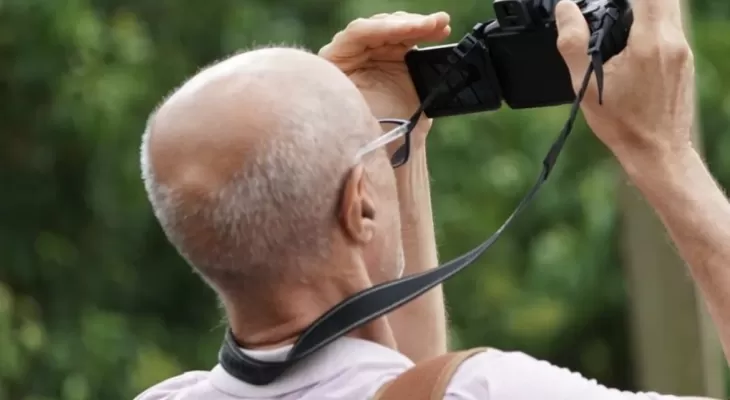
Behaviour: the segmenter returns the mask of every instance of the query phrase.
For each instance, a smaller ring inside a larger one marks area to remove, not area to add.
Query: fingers
[[[417,47],[413,45],[402,44],[397,45],[393,45],[385,46],[372,50],[370,55],[370,59],[382,61],[403,62],[406,53],[410,50]]]
[[[682,22],[681,5],[681,0],[630,0],[634,15],[634,25],[646,29],[657,27],[668,23],[677,27],[681,27]]]
[[[352,22],[342,31],[336,34],[332,41],[320,50],[320,55],[327,58],[333,57],[337,58],[354,56],[369,50],[388,45],[404,45],[410,47],[419,42],[440,41],[446,38],[450,32],[449,24],[450,20],[449,15],[443,12],[425,15],[398,12],[391,14],[379,14],[367,19],[361,18]]]
[[[576,4],[569,0],[562,0],[557,5],[555,11],[556,24],[558,29],[558,39],[557,46],[570,71],[574,88],[577,90],[577,86],[581,83],[584,74],[591,60],[587,55],[590,33],[588,26],[580,10]]]
[[[405,21],[417,22],[426,19],[425,28],[421,31],[426,34],[423,36],[416,36],[412,39],[400,41],[393,39],[389,44],[403,45],[410,48],[419,43],[426,42],[440,42],[450,35],[451,29],[449,25],[450,21],[450,15],[444,12],[439,12],[431,14],[427,16],[399,11],[390,15],[386,14],[384,18],[399,18]]]
[[[634,22],[630,33],[626,51],[637,62],[654,62],[661,59],[665,62],[671,62],[681,66],[693,58],[684,30],[681,11],[681,0],[635,0],[632,2],[634,11]]]

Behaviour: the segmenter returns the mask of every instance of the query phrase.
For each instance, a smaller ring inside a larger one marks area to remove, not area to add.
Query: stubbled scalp
[[[296,275],[292,269],[312,265],[328,255],[330,234],[335,223],[338,194],[341,183],[359,147],[376,137],[379,128],[362,97],[352,83],[334,66],[314,55],[297,49],[267,48],[239,54],[201,71],[170,96],[151,117],[143,137],[141,152],[142,177],[156,216],[170,241],[197,271],[217,289],[224,290],[229,285],[239,290],[244,284],[255,285],[271,279],[284,280]]]

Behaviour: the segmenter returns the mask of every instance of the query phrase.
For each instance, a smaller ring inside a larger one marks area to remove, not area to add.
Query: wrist
[[[627,138],[634,138],[634,140],[624,140],[609,146],[612,152],[627,174],[631,179],[640,181],[647,177],[653,177],[665,175],[676,176],[676,172],[681,169],[684,164],[702,162],[690,139],[691,135],[690,128],[683,134],[673,134],[669,132],[630,132],[624,135],[618,135]],[[687,140],[668,141],[661,136],[687,137]]]
[[[416,273],[438,265],[432,207],[430,195],[430,186],[425,149],[414,147],[409,160],[406,164],[396,170],[396,178],[398,190],[403,247],[406,261],[406,274]]]
[[[662,150],[638,152],[631,154],[626,153],[616,156],[630,181],[640,190],[657,211],[661,211],[662,205],[670,198],[685,192],[691,192],[698,182],[697,178],[705,175],[706,167],[699,153],[691,145]]]
[[[399,200],[402,222],[406,222],[418,220],[425,216],[421,215],[425,212],[431,213],[430,185],[426,153],[425,149],[413,148],[409,160],[406,164],[395,170],[396,183]]]

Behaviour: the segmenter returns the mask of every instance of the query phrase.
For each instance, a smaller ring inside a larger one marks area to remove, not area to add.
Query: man
[[[419,42],[443,40],[449,33],[449,16],[443,13],[425,16],[394,12],[354,21],[315,56],[297,49],[266,48],[237,55],[199,73],[168,98],[150,120],[142,145],[142,165],[146,188],[156,215],[171,242],[221,298],[235,339],[245,353],[262,361],[282,360],[301,331],[341,300],[373,285],[437,265],[424,141],[431,123],[423,119],[416,128],[410,162],[393,172],[387,154],[392,148],[360,153],[384,131],[377,118],[407,118],[419,105],[403,63],[404,52]],[[608,147],[663,220],[704,293],[727,352],[730,347],[729,273],[725,269],[730,257],[730,207],[690,143],[694,77],[692,55],[682,31],[678,0],[636,0],[635,21],[627,49],[606,66],[605,104],[598,106],[595,86],[590,89],[582,108],[593,131]],[[316,352],[269,385],[257,386],[235,379],[218,365],[211,371],[190,372],[162,382],[138,396],[140,400],[175,399],[370,399],[381,386],[418,362],[446,352],[446,322],[440,287]],[[456,372],[447,389],[447,399],[669,399],[675,397],[614,391],[575,374],[522,354],[489,350],[468,359]],[[577,7],[570,1],[561,1],[556,12],[560,31],[559,47],[578,84],[587,64],[588,29]]]

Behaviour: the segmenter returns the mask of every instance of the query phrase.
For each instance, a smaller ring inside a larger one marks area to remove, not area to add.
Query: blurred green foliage
[[[419,12],[450,11],[454,20],[454,40],[480,19],[491,17],[491,2],[431,0],[211,0],[203,2],[188,0],[0,0],[0,291],[0,400],[47,400],[128,399],[153,383],[188,369],[208,369],[214,364],[223,324],[215,298],[166,243],[146,201],[139,176],[138,147],[146,116],[163,96],[204,65],[252,45],[285,42],[317,49],[354,17],[400,10]],[[632,388],[624,287],[617,249],[615,188],[620,179],[613,161],[584,125],[580,123],[550,182],[531,207],[481,261],[446,285],[455,347],[486,345],[523,350],[622,388]],[[499,226],[538,174],[541,159],[567,114],[565,106],[546,110],[510,111],[440,120],[429,140],[440,254],[444,260],[465,251]],[[704,136],[709,164],[722,182],[730,183],[730,106],[730,3],[724,0],[692,1]]]

